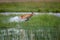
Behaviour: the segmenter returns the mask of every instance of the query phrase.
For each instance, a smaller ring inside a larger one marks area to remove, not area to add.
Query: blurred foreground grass
[[[29,12],[33,11],[38,12],[60,12],[60,3],[58,2],[19,2],[21,3],[17,2],[19,3],[0,3],[0,12]]]

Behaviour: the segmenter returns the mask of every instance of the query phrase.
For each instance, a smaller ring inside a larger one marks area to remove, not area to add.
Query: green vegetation
[[[38,29],[39,28],[40,30],[41,26],[43,28],[49,28],[50,27],[55,28],[56,26],[56,28],[60,27],[60,20],[59,22],[60,18],[52,15],[46,15],[48,14],[44,15],[41,15],[32,17],[31,20],[24,23],[24,21],[21,25],[22,27],[30,29]]]
[[[7,19],[9,19],[11,17],[15,15],[9,15],[9,16],[0,15],[0,29],[4,28],[4,29],[12,27],[14,28],[17,27],[19,25],[19,27],[20,27],[27,30],[28,32],[27,32],[27,35],[31,34],[30,32],[31,32],[35,34],[34,39],[40,40],[41,39],[41,40],[46,40],[47,39],[48,40],[49,39],[50,40],[51,39],[51,40],[56,40],[56,38],[59,40],[60,38],[59,38],[60,36],[59,35],[60,35],[60,17],[58,17],[53,15],[44,14],[44,15],[38,15],[38,16],[36,15],[36,16],[34,16],[29,21],[26,21],[26,22],[19,22],[19,23],[13,22],[13,23],[8,23]],[[6,22],[4,23],[2,22],[3,20],[5,21],[6,20]],[[39,31],[39,30],[43,30],[43,31]],[[43,34],[43,36],[41,36]],[[28,30],[27,29],[28,29]],[[28,37],[29,37],[29,36]]]
[[[41,27],[47,28],[48,27],[55,27],[53,28],[57,27],[56,28],[60,27],[60,17],[55,16],[46,14],[44,15],[33,16],[30,20],[26,22],[22,22],[16,23],[17,22],[12,23],[8,23],[8,19],[14,15],[6,16],[0,15],[0,19],[1,23],[0,21],[0,27],[16,27],[17,23],[18,24],[23,28],[30,29],[37,29]],[[1,22],[3,21],[7,21],[5,23]]]
[[[0,3],[0,12],[29,12],[33,11],[38,12],[60,12],[60,3],[58,2],[21,2],[19,3]]]

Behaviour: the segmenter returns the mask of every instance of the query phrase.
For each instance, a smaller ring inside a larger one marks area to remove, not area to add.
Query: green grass
[[[51,12],[49,11],[54,12],[60,12],[60,3],[58,2],[22,2],[18,3],[0,3],[0,12],[29,12],[33,11],[38,12]]]
[[[45,15],[41,15],[32,17],[30,21],[24,23],[24,22],[20,25],[24,28],[30,29],[34,29],[47,28],[56,28],[60,27],[60,20],[59,22],[60,18],[52,15],[46,15],[48,14]]]
[[[39,15],[37,16],[38,15],[31,17],[31,19],[29,21],[26,21],[26,22],[19,22],[19,23],[13,22],[13,23],[8,23],[8,21],[6,21],[5,23],[2,22],[3,20],[6,20],[9,19],[11,17],[15,16],[15,15],[9,15],[9,16],[5,16],[0,14],[0,29],[3,29],[3,28],[6,29],[6,28],[12,28],[12,27],[15,28],[16,27],[17,28],[17,24],[21,25],[19,27],[21,27],[21,28],[26,29],[26,31],[25,31],[26,32],[28,36],[29,35],[28,38],[31,38],[29,36],[32,36],[30,35],[32,33],[35,34],[34,39],[39,40],[41,39],[41,40],[46,40],[47,39],[47,40],[50,40],[51,39],[51,40],[56,40],[56,38],[59,40],[60,38],[59,38],[60,36],[59,35],[60,35],[60,17],[54,16],[54,15],[48,15],[49,14]],[[43,31],[39,31],[39,30],[43,30]],[[12,36],[9,36],[9,37],[12,37]],[[43,36],[41,36],[43,34]],[[21,38],[21,35],[20,35]],[[29,29],[27,30],[27,29]],[[30,32],[32,32],[30,33]],[[18,29],[19,30],[19,29]],[[27,31],[27,32],[26,32]],[[51,37],[52,37],[52,38]],[[8,39],[9,39],[9,38]],[[11,38],[10,39],[11,39]]]
[[[19,25],[20,28],[27,30],[29,32],[30,31],[33,30],[33,32],[35,32],[36,33],[36,36],[37,34],[40,35],[41,32],[40,31],[36,31],[36,30],[39,30],[40,29],[41,30],[41,29],[44,30],[42,32],[44,31],[44,32],[47,32],[47,34],[51,34],[50,36],[53,37],[51,38],[53,40],[52,38],[54,38],[55,39],[56,36],[58,39],[59,40],[59,37],[60,37],[59,35],[60,35],[60,17],[54,16],[53,15],[44,14],[44,15],[33,16],[33,17],[31,17],[31,19],[29,21],[26,21],[26,22],[19,22],[20,23],[12,22],[12,23],[8,23],[7,19],[9,19],[11,17],[16,15],[9,15],[9,16],[4,16],[0,14],[0,29],[6,29],[6,28],[17,28],[18,27],[17,25]],[[3,20],[6,20],[6,22],[5,23],[2,22]],[[44,37],[42,39],[45,38],[45,34]],[[50,37],[49,38],[50,39]],[[36,32],[35,31],[36,31]],[[58,33],[57,33],[58,32]],[[39,33],[39,34],[38,34]],[[57,33],[57,34],[56,34]],[[56,35],[55,34],[56,34]],[[37,36],[38,37],[38,36]],[[40,39],[40,38],[39,38]]]
[[[45,14],[43,15],[33,16],[30,20],[26,22],[22,22],[16,23],[17,22],[9,23],[8,23],[7,19],[13,16],[9,15],[11,16],[6,16],[0,15],[0,19],[1,23],[0,21],[0,27],[18,27],[15,25],[19,24],[20,26],[21,27],[27,29],[34,29],[47,28],[59,28],[60,26],[60,17],[58,17],[51,15]],[[6,20],[6,23],[1,22],[4,20]]]

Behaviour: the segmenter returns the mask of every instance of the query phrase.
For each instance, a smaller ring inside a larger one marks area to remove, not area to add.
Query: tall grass
[[[57,28],[60,27],[60,18],[56,16],[52,15],[45,14],[43,15],[33,16],[29,21],[16,23],[17,22],[10,23],[9,24],[7,19],[10,19],[8,18],[13,17],[13,15],[7,16],[0,15],[0,27],[3,27],[1,26],[6,27],[16,27],[16,24],[20,25],[22,28],[31,29],[37,29],[41,27],[47,28],[48,26],[48,28],[51,27]],[[4,21],[5,19],[6,23],[1,22]]]
[[[31,20],[24,23],[24,21],[21,25],[22,27],[30,29],[38,29],[42,27],[43,28],[50,28],[50,27],[54,28],[58,28],[60,25],[60,20],[59,22],[60,18],[52,15],[45,14],[45,15],[34,16],[30,19]]]
[[[35,39],[40,40],[40,39],[45,40],[45,38],[48,39],[49,38],[49,40],[51,39],[51,40],[53,40],[53,39],[56,40],[56,38],[58,38],[58,40],[59,40],[60,38],[59,38],[60,36],[59,35],[60,35],[60,17],[54,16],[54,15],[48,15],[49,14],[39,15],[38,16],[36,15],[31,18],[29,21],[26,21],[26,22],[19,22],[20,23],[12,22],[12,23],[8,23],[8,21],[7,21],[4,23],[1,21],[8,19],[11,17],[15,15],[5,16],[4,15],[0,15],[0,29],[4,28],[5,30],[6,28],[12,28],[12,27],[16,27],[16,28],[19,27],[20,28],[26,29],[27,31],[28,31],[28,34],[27,35],[31,33],[29,31],[34,30],[32,31],[35,35],[36,38]],[[46,38],[46,36],[50,34],[50,36]],[[39,31],[39,29],[41,30],[42,29],[43,31],[41,32],[41,31]],[[41,36],[43,34],[43,37]],[[42,37],[41,39],[40,37]],[[42,33],[42,32],[44,32]],[[27,30],[28,29],[28,30]],[[40,35],[41,34],[41,35]],[[51,38],[50,38],[51,37]]]

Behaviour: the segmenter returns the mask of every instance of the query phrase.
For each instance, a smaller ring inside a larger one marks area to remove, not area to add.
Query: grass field
[[[38,15],[38,16],[36,15],[32,17],[29,21],[26,21],[26,22],[19,22],[20,23],[12,22],[12,23],[8,23],[8,20],[7,19],[9,19],[10,17],[16,16],[16,15],[9,15],[9,16],[5,16],[0,14],[0,29],[3,29],[3,28],[6,29],[6,28],[18,28],[18,27],[27,30],[28,32],[27,33],[27,35],[31,33],[29,31],[32,31],[35,35],[37,35],[37,36],[35,36],[36,38],[35,39],[40,40],[41,39],[41,40],[46,40],[47,39],[48,40],[49,37],[49,40],[51,39],[52,40],[55,39],[56,40],[56,38],[59,40],[60,38],[59,38],[60,36],[59,35],[60,35],[60,17],[54,16],[54,15],[48,15],[48,14],[44,14],[44,15]],[[7,21],[4,23],[2,21]],[[39,31],[39,30],[43,30],[43,31]],[[43,34],[43,37],[41,36]],[[47,36],[47,35],[50,35],[50,36]],[[22,33],[24,33],[24,31]],[[46,36],[48,37],[46,38]],[[36,31],[36,30],[38,30]],[[42,33],[42,32],[44,32]],[[42,37],[40,38],[40,37]],[[51,37],[53,37],[51,38]],[[33,31],[32,31],[33,30]],[[41,34],[41,35],[40,34]],[[8,36],[9,37],[9,36]],[[12,37],[12,36],[11,37]],[[7,38],[6,38],[7,39]],[[8,39],[9,39],[9,38]]]
[[[6,16],[0,15],[0,27],[17,27],[15,26],[19,25],[23,28],[30,29],[37,29],[41,27],[47,28],[50,27],[55,27],[53,28],[57,27],[56,28],[60,27],[60,17],[55,16],[46,14],[43,15],[33,16],[30,20],[26,22],[22,22],[16,23],[17,22],[9,23],[8,24],[8,20],[9,18],[14,16],[15,15]],[[5,23],[1,22],[3,21],[7,21]]]
[[[21,3],[18,2],[16,3],[0,3],[0,12],[29,12],[33,11],[38,12],[60,12],[60,3],[58,2],[19,2]]]

